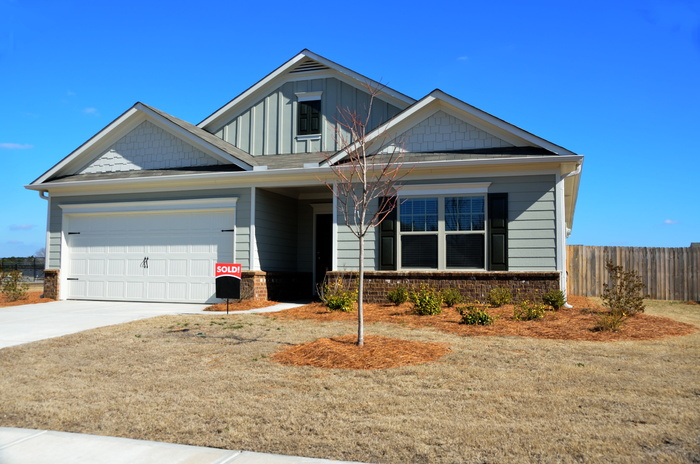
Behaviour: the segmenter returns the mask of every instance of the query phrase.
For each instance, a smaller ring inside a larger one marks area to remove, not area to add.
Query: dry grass
[[[419,342],[445,344],[452,350],[434,362],[392,369],[347,370],[289,366],[270,361],[274,354],[289,346],[354,333],[355,324],[348,321],[309,321],[249,315],[208,314],[161,317],[0,350],[0,426],[54,429],[236,449],[372,462],[698,462],[700,458],[700,333],[643,341],[571,341],[513,336],[465,336],[412,325],[368,323],[367,334]],[[647,312],[700,326],[700,306],[654,303]]]

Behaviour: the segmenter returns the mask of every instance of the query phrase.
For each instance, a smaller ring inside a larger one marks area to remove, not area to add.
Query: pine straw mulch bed
[[[652,340],[670,336],[688,335],[698,330],[695,326],[663,317],[641,314],[626,320],[620,332],[595,331],[597,314],[605,309],[585,297],[570,296],[569,301],[575,308],[547,311],[544,319],[533,321],[518,321],[513,318],[513,305],[487,309],[490,314],[498,317],[491,326],[480,326],[460,324],[461,316],[452,308],[443,308],[442,314],[433,316],[419,316],[414,314],[410,302],[400,306],[386,304],[365,304],[365,323],[385,322],[414,327],[428,327],[463,336],[520,336],[549,339],[584,341]],[[450,351],[444,344],[418,342],[366,335],[364,347],[357,347],[357,335],[347,335],[342,337],[326,338],[290,347],[275,354],[272,359],[287,365],[347,369],[382,369],[431,362]],[[357,312],[330,311],[319,302],[267,315],[285,319],[313,319],[323,321],[356,321]]]
[[[486,326],[460,324],[461,317],[454,308],[443,307],[443,314],[432,316],[419,316],[414,314],[410,303],[397,306],[390,304],[365,304],[364,315],[365,323],[387,322],[415,327],[431,327],[439,330],[464,336],[522,336],[535,338],[588,341],[652,340],[670,336],[688,335],[698,329],[694,326],[667,318],[645,314],[639,314],[626,320],[619,332],[595,331],[596,317],[604,308],[585,297],[569,296],[569,303],[575,307],[556,311],[547,311],[544,319],[532,321],[516,321],[513,317],[514,305],[505,305],[499,308],[488,308],[487,313],[498,317],[494,324]],[[292,319],[313,319],[323,321],[357,321],[357,312],[330,311],[320,303],[311,304],[275,313],[268,313],[268,316]]]
[[[274,354],[271,359],[282,364],[297,366],[310,366],[329,369],[334,368],[371,370],[392,368],[402,366],[421,364],[436,360],[450,351],[445,344],[410,341],[366,334],[364,340],[364,346],[360,347],[356,345],[357,335],[346,335],[332,338],[324,338],[290,347]]]
[[[237,311],[241,311],[253,309],[258,309],[278,304],[277,301],[249,299],[244,299],[242,300],[234,300],[229,302],[228,307],[228,311],[232,312]],[[207,307],[203,310],[215,312],[222,311],[227,311],[227,303],[218,303]]]
[[[43,291],[29,291],[26,298],[14,301],[7,301],[6,297],[0,292],[0,307],[18,306],[22,305],[51,302],[56,300],[46,298],[42,298]]]

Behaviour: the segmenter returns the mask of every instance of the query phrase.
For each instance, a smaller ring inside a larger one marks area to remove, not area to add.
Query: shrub
[[[433,288],[424,283],[419,285],[418,290],[413,290],[410,292],[409,299],[414,305],[414,311],[419,315],[436,315],[442,313],[442,299],[440,293]]]
[[[408,301],[409,295],[408,289],[404,285],[399,285],[390,290],[387,294],[387,299],[391,302],[398,306]]]
[[[319,289],[319,296],[322,302],[332,311],[338,311],[351,312],[354,308],[354,304],[357,300],[358,296],[358,290],[351,283],[341,280],[335,280],[330,282],[326,279],[323,284]]]
[[[617,332],[620,330],[623,323],[627,317],[623,314],[610,311],[603,311],[597,315],[596,324],[594,328],[595,331],[604,331]]]
[[[464,299],[462,295],[458,289],[452,288],[446,288],[441,291],[441,296],[444,303],[449,307],[453,307],[457,304],[462,302]]]
[[[523,321],[542,319],[544,317],[546,309],[544,305],[534,303],[528,300],[524,300],[518,304],[514,310],[513,316],[514,320]]]
[[[487,303],[492,307],[499,307],[508,304],[512,301],[512,294],[510,290],[506,288],[500,287],[496,287],[489,292],[487,296]]]
[[[543,303],[551,307],[556,311],[563,307],[566,303],[566,299],[563,292],[560,290],[551,289],[546,293],[542,296]]]
[[[10,302],[28,298],[28,285],[22,282],[22,273],[17,270],[7,273],[4,272],[0,274],[0,281],[1,291],[7,301]]]
[[[490,325],[495,321],[495,317],[487,313],[482,304],[478,302],[474,302],[456,308],[457,312],[461,315],[461,324],[474,325]]]
[[[610,275],[610,282],[604,285],[604,289],[602,297],[604,306],[608,308],[610,312],[620,314],[623,316],[633,316],[638,313],[644,311],[643,299],[649,296],[645,294],[646,287],[636,271],[625,271],[622,266],[615,266],[611,261],[607,261],[605,266]]]

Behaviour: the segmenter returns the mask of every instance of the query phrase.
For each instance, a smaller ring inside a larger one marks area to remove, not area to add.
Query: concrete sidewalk
[[[290,456],[218,449],[93,435],[15,428],[0,427],[0,463],[5,464],[153,464],[294,464],[351,464],[347,461],[338,461]]]

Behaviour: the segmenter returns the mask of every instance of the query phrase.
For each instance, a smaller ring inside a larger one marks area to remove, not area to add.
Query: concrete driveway
[[[119,324],[162,315],[173,315],[202,313],[207,304],[156,303],[148,302],[117,302],[69,300],[0,308],[0,349],[7,347],[65,335],[104,326]],[[235,312],[238,314],[249,313],[275,312],[299,306],[303,303],[279,303],[268,307]]]
[[[184,304],[88,301],[65,300],[45,303],[0,308],[0,348],[12,346],[44,339],[57,337],[103,326],[118,324],[163,315],[169,315],[201,313],[207,304]]]

